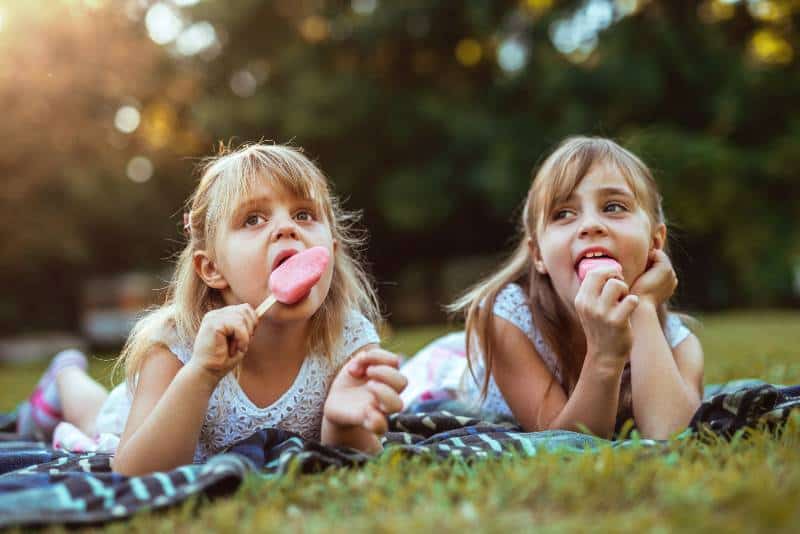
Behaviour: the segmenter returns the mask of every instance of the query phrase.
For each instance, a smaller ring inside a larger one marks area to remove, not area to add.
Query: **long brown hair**
[[[299,149],[287,146],[257,143],[242,146],[234,151],[221,145],[219,155],[206,159],[201,168],[201,179],[187,203],[189,216],[187,225],[188,241],[179,256],[163,305],[148,312],[134,327],[117,363],[124,366],[128,386],[132,389],[149,348],[156,344],[165,345],[175,342],[191,346],[205,314],[210,310],[224,306],[219,290],[208,287],[197,274],[193,265],[193,252],[204,249],[214,256],[217,233],[242,199],[247,197],[256,183],[266,180],[301,198],[310,199],[324,216],[338,245],[333,256],[333,273],[330,289],[320,309],[312,316],[308,351],[329,357],[340,342],[346,315],[350,310],[358,310],[376,324],[380,318],[376,296],[370,280],[360,264],[358,254],[364,239],[354,230],[357,214],[344,211],[331,193],[327,178]]]
[[[525,202],[519,226],[519,241],[512,255],[496,272],[474,286],[448,308],[452,312],[461,312],[466,314],[467,354],[472,355],[475,341],[483,356],[486,370],[481,389],[483,397],[487,394],[493,361],[494,333],[490,325],[497,294],[509,283],[517,283],[526,291],[534,323],[548,346],[553,350],[560,371],[562,384],[569,396],[575,387],[583,365],[586,348],[585,334],[579,324],[557,295],[548,276],[540,274],[533,266],[529,244],[538,248],[537,237],[547,222],[547,216],[557,204],[567,199],[594,165],[602,163],[613,166],[625,179],[648,216],[653,227],[665,222],[657,185],[649,169],[638,157],[611,140],[597,137],[570,137],[561,143],[541,165],[535,174]],[[663,326],[668,309],[664,303],[657,312]],[[471,358],[468,358],[470,373],[475,377]]]

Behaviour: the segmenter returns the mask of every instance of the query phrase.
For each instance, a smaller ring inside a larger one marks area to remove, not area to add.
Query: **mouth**
[[[617,262],[617,258],[606,249],[599,247],[592,247],[579,254],[574,266],[576,272],[580,270],[580,265],[585,261],[595,262],[599,260],[611,260]]]
[[[285,249],[278,253],[273,262],[272,266],[271,271],[274,271],[284,263],[290,258],[298,253],[298,251],[294,249]]]

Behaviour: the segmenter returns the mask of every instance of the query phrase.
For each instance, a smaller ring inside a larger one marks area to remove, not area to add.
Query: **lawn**
[[[268,482],[252,477],[235,496],[214,501],[197,500],[163,513],[141,515],[130,521],[107,526],[108,531],[175,532],[217,531],[234,532],[299,530],[310,531],[462,532],[472,530],[506,532],[535,530],[545,532],[580,531],[759,531],[796,532],[800,515],[800,413],[779,439],[756,431],[750,438],[709,444],[698,441],[670,442],[667,451],[602,449],[597,453],[573,454],[544,453],[532,458],[506,458],[480,461],[472,464],[406,459],[388,454],[360,470],[334,470],[315,476],[290,476]],[[756,312],[704,316],[699,334],[706,353],[706,383],[745,377],[757,377],[779,383],[800,383],[800,312]],[[0,409],[10,409],[35,382],[42,366],[0,368]],[[429,327],[394,332],[385,345],[399,353],[411,354],[447,327]],[[107,372],[108,362],[93,361],[92,372],[98,375]]]

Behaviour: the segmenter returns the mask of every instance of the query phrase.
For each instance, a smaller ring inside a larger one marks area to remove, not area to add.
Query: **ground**
[[[718,530],[748,532],[761,531],[794,532],[800,520],[800,415],[796,414],[780,438],[757,432],[746,439],[713,443],[694,441],[671,443],[667,452],[642,449],[620,450],[603,449],[596,453],[572,454],[541,454],[532,458],[508,458],[480,461],[470,465],[402,458],[388,454],[360,470],[334,470],[315,476],[288,476],[272,482],[251,478],[235,496],[209,502],[200,498],[165,513],[139,515],[131,521],[107,525],[106,530],[171,533],[206,531],[242,532],[261,531],[303,531],[468,532],[474,530],[493,532],[631,531],[650,532]],[[706,353],[706,383],[746,377],[756,377],[778,383],[800,383],[800,312],[756,312],[702,316],[698,332]],[[42,366],[0,368],[0,410],[9,410],[34,385]],[[410,355],[431,339],[447,330],[447,326],[395,330],[385,345],[396,351]],[[108,362],[93,361],[92,373],[106,374]]]

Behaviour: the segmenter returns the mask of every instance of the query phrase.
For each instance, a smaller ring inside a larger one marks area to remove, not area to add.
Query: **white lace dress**
[[[493,377],[489,381],[486,398],[481,404],[481,388],[486,372],[483,357],[476,345],[471,357],[475,376],[474,381],[468,370],[465,349],[466,341],[464,332],[458,332],[436,340],[421,350],[418,354],[403,365],[401,372],[409,379],[409,385],[401,396],[406,407],[421,400],[435,400],[442,397],[459,399],[494,414],[513,419],[513,415]],[[522,331],[531,342],[556,380],[563,385],[562,372],[553,353],[534,324],[526,293],[519,285],[511,283],[504,287],[498,294],[493,309],[495,315],[511,323]],[[670,347],[674,348],[687,337],[690,333],[677,316],[670,314],[667,319],[664,332]]]
[[[305,359],[295,380],[286,392],[272,404],[264,408],[257,407],[247,396],[232,373],[225,376],[219,383],[210,398],[194,457],[195,462],[202,462],[212,455],[263,428],[274,427],[298,433],[308,439],[319,440],[324,405],[329,387],[336,373],[354,352],[366,345],[380,342],[375,326],[359,312],[351,312],[346,319],[339,349],[329,359],[319,355],[310,355]],[[122,433],[131,407],[131,399],[124,382],[112,390],[97,419],[97,430],[99,437],[109,444],[109,435],[118,436]],[[191,358],[191,347],[171,345],[170,349],[183,364]]]

